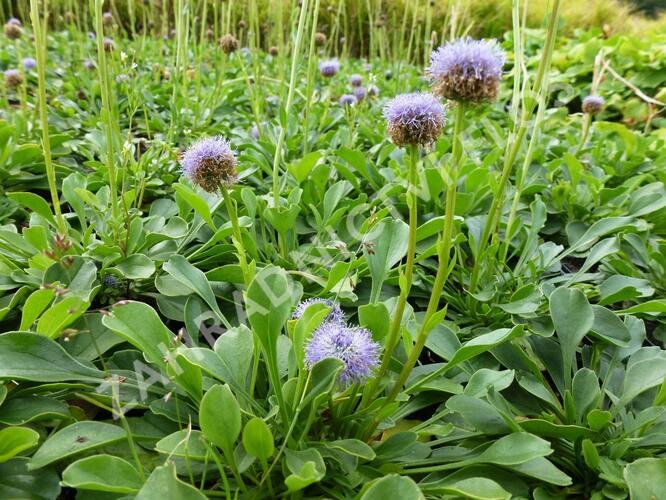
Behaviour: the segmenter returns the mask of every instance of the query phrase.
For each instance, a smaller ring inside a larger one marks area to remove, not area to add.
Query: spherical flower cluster
[[[313,334],[305,350],[305,357],[307,365],[311,367],[318,362],[327,358],[336,358],[344,362],[344,368],[337,381],[343,386],[362,381],[371,375],[373,370],[378,364],[379,344],[373,341],[369,331],[360,327],[352,327],[340,322],[324,322]]]
[[[338,103],[342,106],[352,106],[356,104],[357,104],[358,100],[356,96],[351,94],[343,94],[340,98]]]
[[[22,34],[22,30],[20,20],[18,24],[10,21],[4,25],[4,32],[6,37],[11,40],[15,40],[20,38]]]
[[[394,143],[399,146],[412,145],[424,146],[434,143],[440,134],[444,124],[444,106],[431,93],[412,93],[399,95],[389,101],[384,107],[383,114],[388,123],[388,133]]]
[[[84,60],[84,67],[89,70],[91,70],[95,69],[95,65],[93,61],[89,59],[85,59],[87,60]]]
[[[596,115],[600,113],[604,107],[605,101],[603,97],[596,95],[589,95],[583,99],[582,106],[583,112],[592,115]]]
[[[352,93],[360,103],[366,96],[367,92],[365,88],[361,86],[357,86],[353,88]]]
[[[221,137],[203,138],[191,145],[182,157],[182,171],[192,182],[208,192],[215,192],[223,184],[233,184],[237,179],[237,173],[236,169],[237,161],[228,141]]]
[[[114,41],[110,38],[109,37],[105,37],[103,41],[103,46],[105,51],[108,52],[114,51],[116,49],[116,45]]]
[[[107,25],[111,25],[114,23],[114,19],[112,13],[107,11],[108,12],[104,12],[102,18],[104,24]]]
[[[344,322],[344,315],[342,310],[338,304],[329,299],[317,298],[311,298],[300,302],[296,308],[292,316],[292,319],[300,319],[309,306],[316,303],[321,303],[331,308],[329,314],[325,317],[324,322]]]
[[[435,94],[456,101],[477,103],[494,101],[497,97],[502,73],[502,68],[506,60],[506,55],[495,40],[474,40],[468,37],[459,39],[453,42],[448,42],[432,53],[430,64],[426,71],[434,83],[433,89]]]
[[[279,50],[277,46],[271,46],[269,49],[269,53],[272,57],[276,57],[279,53]]]
[[[340,66],[338,60],[328,60],[320,62],[319,67],[320,74],[324,77],[329,78],[335,76],[339,72]]]
[[[315,45],[320,47],[325,45],[327,41],[327,38],[325,34],[318,31],[315,35]]]
[[[361,75],[357,74],[352,74],[350,78],[350,83],[351,85],[356,87],[361,86],[362,82],[362,78]]]
[[[12,89],[20,86],[24,82],[23,77],[20,71],[16,69],[9,69],[4,72],[4,76],[5,84],[7,88]]]
[[[239,46],[239,42],[233,35],[229,34],[224,34],[219,40],[219,44],[222,50],[225,54],[229,54],[237,50]]]
[[[25,70],[29,71],[37,67],[37,61],[33,58],[27,57],[22,60],[22,64]]]
[[[20,27],[22,26],[22,22],[17,18],[13,17],[10,17],[7,22],[7,24],[14,24]]]

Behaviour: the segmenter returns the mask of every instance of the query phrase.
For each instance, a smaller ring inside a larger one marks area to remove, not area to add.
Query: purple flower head
[[[109,52],[115,50],[116,46],[115,42],[111,38],[107,37],[105,37],[103,41],[103,46],[105,51]]]
[[[583,99],[582,106],[583,112],[591,115],[595,115],[599,114],[602,110],[605,104],[605,100],[603,97],[596,95],[589,95]]]
[[[380,92],[378,87],[376,85],[372,84],[368,86],[367,90],[367,94],[370,96],[378,96]]]
[[[102,16],[103,22],[105,25],[109,25],[113,24],[114,20],[113,15],[112,13],[107,11],[108,12],[104,12]]]
[[[260,135],[258,126],[256,125],[257,124],[253,125],[251,130],[251,134],[254,139],[259,139]]]
[[[7,24],[12,24],[16,25],[20,27],[22,26],[22,23],[18,18],[12,17],[8,19]]]
[[[393,142],[398,146],[411,145],[425,146],[434,143],[440,134],[444,124],[444,107],[435,96],[429,93],[413,93],[399,95],[389,101],[384,107],[383,114],[388,123],[388,132]]]
[[[6,87],[12,89],[20,86],[23,82],[23,77],[20,71],[16,69],[9,69],[4,71],[4,78]]]
[[[352,93],[360,103],[366,96],[367,92],[365,88],[361,86],[359,86],[353,88]]]
[[[305,350],[306,363],[311,367],[318,362],[327,358],[336,358],[342,360],[345,366],[338,379],[341,385],[345,386],[362,381],[372,374],[373,369],[378,365],[379,344],[373,341],[369,331],[360,327],[351,327],[341,323],[327,322],[321,325],[312,335]]]
[[[315,303],[321,303],[331,308],[330,313],[324,318],[323,322],[329,322],[344,323],[344,315],[339,305],[329,299],[317,298],[311,298],[300,302],[296,308],[292,316],[293,319],[299,319],[304,313],[309,306]]]
[[[88,32],[88,37],[90,40],[95,41],[96,39],[96,34],[93,32]]]
[[[320,62],[319,67],[320,74],[324,77],[329,78],[333,77],[339,72],[340,66],[339,62],[334,59]]]
[[[506,60],[506,54],[500,47],[495,39],[487,40],[477,40],[467,37],[452,42],[448,42],[432,53],[430,63],[427,72],[433,81],[435,94],[452,100],[477,103],[494,101],[497,97],[502,73],[502,68]]]
[[[91,70],[95,68],[95,65],[93,61],[89,59],[86,59],[84,62],[84,67],[85,65],[86,69]]]
[[[237,179],[236,167],[237,163],[236,157],[227,140],[219,136],[215,137],[204,138],[192,144],[184,154],[181,162],[183,174],[189,178],[192,182],[208,192],[215,192],[222,183],[229,185],[234,183]]]
[[[129,75],[122,73],[124,74],[120,74],[115,78],[116,83],[124,83],[129,81],[130,79]]]
[[[33,58],[27,57],[22,60],[22,64],[25,70],[29,70],[28,71],[37,67],[37,63],[35,59]]]
[[[355,87],[361,86],[362,82],[362,78],[361,75],[357,74],[352,74],[350,78],[350,84]]]
[[[342,106],[350,106],[355,105],[358,101],[357,97],[355,95],[347,94],[343,94],[340,98],[338,103]]]

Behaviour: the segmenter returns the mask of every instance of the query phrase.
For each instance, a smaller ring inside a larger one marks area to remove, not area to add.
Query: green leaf
[[[143,482],[135,467],[122,458],[103,454],[80,459],[68,466],[62,473],[62,481],[63,485],[78,489],[122,493],[135,493],[142,487]]]
[[[662,500],[666,499],[666,459],[662,458],[641,458],[625,466],[624,473],[624,478],[629,488],[630,500]]]
[[[20,425],[35,421],[58,419],[66,419],[71,418],[69,407],[64,403],[53,398],[49,397],[35,395],[35,396],[16,397],[9,400],[0,406],[0,423],[8,425]]]
[[[305,408],[312,402],[314,402],[314,407],[318,407],[318,401],[321,397],[329,394],[335,385],[338,375],[344,368],[344,363],[340,360],[336,358],[326,358],[316,363],[312,368],[309,385],[305,394],[299,406],[301,410]]]
[[[206,496],[202,494],[199,490],[177,478],[175,465],[170,462],[165,465],[161,466],[155,468],[146,482],[134,500],[207,500]]]
[[[629,330],[622,320],[612,311],[602,306],[596,305],[591,305],[594,315],[594,321],[591,330],[594,335],[601,338],[614,345],[621,347],[627,347],[631,339],[631,335]]]
[[[372,448],[362,441],[355,439],[340,439],[342,440],[326,441],[321,443],[324,447],[337,450],[349,455],[368,461],[372,461],[376,456],[375,452]]]
[[[325,476],[326,468],[325,464],[319,452],[311,447],[302,451],[285,449],[286,464],[291,474],[284,480],[290,492],[298,491],[312,484],[321,480]]]
[[[213,221],[210,210],[207,203],[195,192],[190,187],[179,183],[177,183],[172,185],[178,196],[182,197],[195,211],[206,223],[213,231],[216,231],[216,227]]]
[[[480,431],[486,434],[505,434],[510,433],[511,429],[502,416],[492,405],[485,401],[468,395],[461,394],[453,396],[446,401],[446,407],[455,412],[461,414],[464,419]]]
[[[553,453],[549,442],[534,435],[524,432],[518,432],[503,437],[495,441],[478,456],[464,461],[468,464],[477,463],[490,463],[498,465],[507,466],[521,464],[527,462],[536,458],[546,456]]]
[[[155,273],[155,265],[152,259],[142,254],[134,254],[116,264],[115,269],[119,271],[125,279],[133,280],[150,278]]]
[[[408,240],[409,226],[402,221],[391,219],[384,219],[379,223],[378,227],[374,228],[368,237],[368,241],[372,243],[371,252],[366,244],[364,247],[364,253],[372,279],[371,303],[375,303],[379,296],[383,284],[387,277],[388,273],[406,254],[408,245]]]
[[[417,485],[411,478],[394,474],[389,474],[372,482],[362,494],[359,500],[377,500],[398,499],[425,500],[425,497]]]
[[[64,428],[47,438],[47,439],[33,456],[28,466],[30,470],[38,469],[52,463],[65,459],[82,452],[92,450],[119,442],[127,437],[125,432],[121,427],[97,421],[80,421]]]
[[[258,272],[248,289],[246,299],[248,319],[255,334],[265,349],[270,353],[275,353],[278,336],[291,313],[292,297],[291,287],[284,270],[274,266],[269,266]]]
[[[59,382],[72,380],[92,382],[98,382],[104,378],[104,373],[96,369],[78,362],[65,351],[59,344],[48,338],[37,334],[22,332],[11,332],[0,335],[0,379],[16,379],[40,382]]]
[[[428,482],[422,486],[429,492],[437,493],[443,495],[453,495],[456,497],[475,500],[507,500],[511,498],[511,494],[504,489],[496,482],[490,479],[481,477],[472,477],[464,479],[456,480],[445,479],[434,483]]]
[[[8,427],[0,430],[0,463],[5,462],[16,455],[37,445],[39,440],[39,433],[32,429],[24,427]]]
[[[645,302],[617,312],[619,314],[631,314],[642,313],[654,315],[657,315],[666,313],[666,299],[658,299]]]
[[[163,265],[163,269],[191,291],[201,297],[221,321],[227,325],[227,322],[218,306],[216,298],[205,274],[188,262],[186,258],[180,255],[174,255]]]
[[[666,357],[658,356],[631,364],[625,374],[623,390],[620,400],[617,404],[617,409],[621,408],[630,402],[637,396],[647,390],[662,384],[666,375]]]
[[[248,421],[243,430],[242,441],[245,449],[247,453],[263,461],[265,461],[273,455],[275,448],[273,435],[270,429],[263,419],[255,417]]]
[[[7,197],[14,200],[20,204],[28,208],[43,217],[54,226],[56,226],[56,221],[49,205],[41,196],[30,192],[13,192],[5,194]]]
[[[377,303],[375,304],[366,304],[358,308],[359,324],[364,327],[370,330],[375,341],[380,341],[386,337],[389,331],[389,327],[391,320],[389,312],[385,304],[383,303]]]
[[[51,307],[42,315],[37,324],[36,331],[40,334],[44,335],[50,338],[55,338],[68,326],[78,319],[88,308],[90,304],[77,297],[66,297]]]
[[[508,466],[508,468],[525,475],[536,478],[542,481],[559,486],[567,486],[572,484],[572,480],[568,475],[561,471],[545,458],[541,457],[537,457],[524,463]]]
[[[19,330],[24,331],[30,329],[35,320],[39,317],[53,300],[56,294],[54,288],[45,288],[43,289],[36,290],[27,298],[23,308],[21,322]]]
[[[169,435],[158,441],[155,447],[156,451],[170,456],[174,456],[201,461],[205,461],[208,451],[204,443],[204,439],[203,435],[200,431],[188,429],[183,429]]]
[[[26,458],[16,458],[0,464],[0,498],[7,499],[54,500],[59,497],[61,489],[58,475],[53,470],[47,469],[43,469],[36,471],[30,471],[27,466],[29,460]]]
[[[206,392],[201,402],[200,409],[200,427],[205,437],[214,444],[222,449],[227,456],[233,452],[233,447],[241,432],[241,414],[238,402],[227,385],[215,385]]]
[[[104,317],[102,323],[108,328],[142,351],[146,360],[159,366],[165,366],[164,356],[171,349],[173,335],[162,322],[155,310],[147,304],[140,302],[128,301],[121,304],[117,304],[112,310],[111,314]]]
[[[559,288],[552,292],[549,301],[550,312],[560,344],[563,361],[563,371],[567,388],[571,386],[572,368],[574,364],[577,346],[590,330],[594,321],[594,313],[583,292],[577,289]]]

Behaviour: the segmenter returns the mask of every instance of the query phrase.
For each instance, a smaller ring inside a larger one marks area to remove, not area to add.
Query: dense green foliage
[[[15,88],[3,87],[0,121],[0,498],[163,499],[239,498],[480,499],[531,498],[666,499],[666,161],[666,35],[605,37],[599,28],[557,41],[541,93],[529,93],[544,62],[545,29],[522,30],[524,71],[514,71],[514,33],[507,33],[501,43],[510,56],[497,103],[467,107],[455,139],[457,106],[449,102],[446,128],[436,144],[416,153],[418,180],[412,192],[408,175],[410,154],[389,141],[381,107],[395,94],[430,88],[422,68],[396,58],[361,60],[340,56],[340,74],[322,79],[315,66],[336,48],[310,48],[310,33],[294,14],[294,35],[276,56],[254,47],[225,54],[211,38],[182,22],[168,39],[140,34],[131,39],[111,25],[116,50],[103,52],[101,2],[97,0],[97,39],[74,27],[23,37],[0,44],[0,69],[18,68],[21,59],[48,46],[43,86],[48,129],[40,118],[39,68],[22,71],[25,81]],[[310,367],[303,349],[331,308],[312,304],[298,320],[291,317],[299,301],[316,296],[339,302],[349,322],[367,328],[382,347],[387,343],[402,290],[409,296],[383,376],[350,386],[338,383],[342,362],[330,357]],[[181,175],[181,154],[197,138],[221,134],[237,152],[239,181],[222,194],[204,192]],[[451,221],[451,270],[434,314],[424,319],[442,255],[442,228]],[[337,103],[353,73],[380,91],[348,108]],[[404,281],[412,199],[418,209],[414,274],[410,284]],[[606,108],[596,117],[581,114],[581,99],[593,92],[606,98]],[[419,362],[403,383],[396,383],[413,353]],[[496,228],[485,220],[499,198]],[[455,217],[446,218],[451,192],[455,201]],[[509,183],[504,191],[500,175],[508,163]],[[424,350],[414,351],[424,330]],[[491,226],[487,246],[481,234]]]

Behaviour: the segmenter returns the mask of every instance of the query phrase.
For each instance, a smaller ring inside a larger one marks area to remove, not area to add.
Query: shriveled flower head
[[[33,58],[27,57],[22,60],[22,64],[25,70],[31,70],[37,67],[37,63],[35,59]]]
[[[232,34],[226,34],[219,38],[219,44],[221,48],[225,54],[229,54],[237,50],[239,46],[239,42]]]
[[[362,78],[361,75],[357,74],[352,74],[350,78],[350,83],[351,85],[356,87],[361,86],[362,82]]]
[[[318,31],[315,35],[315,42],[316,46],[320,46],[320,47],[325,45],[327,41],[327,38],[325,34]]]
[[[115,50],[116,49],[116,45],[114,41],[110,38],[109,37],[105,37],[103,41],[103,46],[105,51],[110,52]]]
[[[338,72],[340,68],[339,62],[334,59],[320,62],[319,67],[320,74],[324,77],[329,78],[335,76]]]
[[[339,383],[345,386],[362,381],[371,375],[373,370],[378,364],[379,344],[373,341],[369,331],[360,327],[351,327],[342,323],[326,322],[321,325],[313,334],[305,350],[306,362],[310,367],[322,360],[328,358],[336,358],[342,360],[345,366],[338,379]]]
[[[329,322],[344,323],[344,315],[339,305],[331,300],[330,299],[316,298],[311,298],[300,302],[296,308],[292,316],[292,319],[299,319],[310,305],[317,303],[321,303],[331,308],[330,313],[324,318],[323,322]]]
[[[435,96],[429,93],[420,93],[401,94],[390,100],[384,107],[383,114],[388,123],[388,133],[394,143],[399,146],[412,145],[424,146],[434,143],[440,134],[444,124],[444,107]]]
[[[583,99],[582,106],[583,112],[592,115],[596,115],[600,113],[605,105],[605,101],[603,97],[596,95],[589,95]]]
[[[357,104],[358,100],[355,95],[349,94],[343,94],[340,98],[338,103],[342,106],[351,106]]]
[[[87,60],[84,60],[84,65],[86,69],[91,70],[95,69],[95,65],[93,61],[89,59],[85,59]]]
[[[352,93],[356,98],[359,102],[365,99],[367,92],[365,88],[361,86],[359,86],[353,88]]]
[[[279,50],[277,46],[271,46],[269,49],[269,54],[274,57],[275,57],[279,54]]]
[[[233,184],[237,178],[236,166],[237,162],[235,155],[228,141],[221,137],[202,138],[191,145],[182,158],[182,171],[192,182],[208,192],[215,192],[223,184]]]
[[[389,70],[388,69],[385,73],[385,79],[387,80],[391,80],[392,76],[392,72]]]
[[[15,40],[21,37],[22,33],[22,29],[19,20],[19,24],[11,22],[7,22],[4,26],[4,32],[6,37],[11,40]]]
[[[20,86],[24,82],[23,77],[20,71],[16,69],[9,69],[4,72],[4,76],[5,84],[7,88],[12,89]]]
[[[114,23],[113,13],[112,15],[112,13],[107,11],[108,12],[104,12],[102,17],[104,25],[110,25]]]
[[[456,101],[477,103],[494,101],[497,97],[502,73],[502,68],[506,60],[505,52],[500,48],[496,40],[476,40],[469,37],[459,39],[453,42],[448,42],[432,53],[430,65],[426,70],[433,81],[434,94]]]
[[[380,92],[378,87],[376,85],[372,84],[368,86],[367,90],[367,94],[370,96],[378,96]]]

